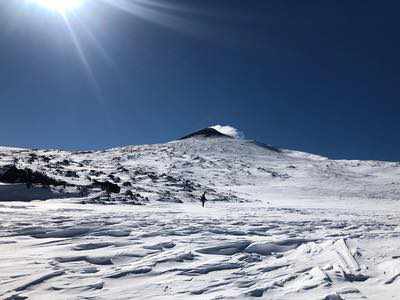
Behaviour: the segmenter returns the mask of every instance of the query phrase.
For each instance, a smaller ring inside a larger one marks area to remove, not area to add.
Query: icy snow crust
[[[301,152],[277,149],[250,141],[219,137],[211,138],[194,137],[165,144],[118,148],[105,151],[71,152],[52,150],[34,150],[0,147],[0,176],[11,164],[20,169],[28,168],[65,183],[65,187],[34,186],[29,188],[23,183],[0,183],[0,248],[0,299],[253,299],[395,299],[399,296],[400,268],[399,193],[400,163],[372,161],[337,161]],[[121,187],[120,193],[108,193],[93,185],[95,181],[108,181]],[[204,209],[200,206],[199,198],[204,190],[209,200]],[[36,199],[51,199],[47,201],[16,202]]]

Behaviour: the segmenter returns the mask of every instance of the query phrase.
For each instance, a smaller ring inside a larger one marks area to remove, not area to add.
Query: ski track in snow
[[[331,160],[316,155],[275,148],[250,141],[220,138],[191,138],[164,144],[117,148],[105,151],[71,152],[55,150],[31,150],[0,147],[0,177],[12,164],[20,169],[29,168],[66,183],[58,187],[36,186],[27,187],[24,183],[0,184],[0,234],[0,299],[250,299],[254,298],[287,300],[334,299],[400,299],[400,213],[397,200],[400,196],[400,164],[388,162]],[[108,194],[92,183],[108,181],[122,189],[120,193]],[[203,209],[199,202],[199,197],[205,189],[209,200]],[[17,202],[37,199],[52,199],[47,201]]]

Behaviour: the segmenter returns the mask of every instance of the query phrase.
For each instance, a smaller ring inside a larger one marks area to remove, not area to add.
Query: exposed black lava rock
[[[102,190],[107,192],[108,193],[114,193],[119,194],[121,190],[121,189],[118,185],[108,181],[103,182],[97,181],[95,180],[93,184],[94,187],[98,187],[102,189]]]
[[[253,143],[260,147],[267,149],[273,152],[280,153],[283,151],[278,148],[262,143],[254,141],[256,142]]]
[[[79,177],[76,171],[73,171],[69,170],[65,172],[65,176],[69,178],[79,178]]]
[[[46,156],[40,156],[40,157],[45,163],[49,163],[51,160],[51,158]]]
[[[121,179],[117,176],[113,176],[115,175],[111,174],[107,176],[116,183],[120,183],[121,181]]]
[[[66,182],[58,180],[51,178],[44,174],[27,168],[23,169],[20,169],[15,166],[9,166],[5,167],[6,171],[0,175],[0,182],[9,183],[18,183],[35,184],[39,184],[47,186],[59,186],[66,185]]]
[[[201,137],[205,138],[214,137],[221,137],[234,139],[234,137],[226,135],[213,128],[207,128],[200,130],[180,138],[180,140],[186,139],[194,137]]]
[[[59,162],[59,164],[65,166],[69,166],[70,165],[70,161],[66,159],[62,160],[64,161]]]
[[[96,176],[98,177],[105,174],[103,173],[105,172],[93,170],[90,170],[89,175],[92,176]]]
[[[33,154],[29,154],[28,164],[29,162],[30,164],[34,162],[38,157],[37,155],[32,153]]]

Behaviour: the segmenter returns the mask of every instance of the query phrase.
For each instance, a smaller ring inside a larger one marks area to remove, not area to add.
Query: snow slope
[[[212,129],[200,132],[183,139],[164,144],[123,147],[104,151],[71,152],[56,150],[32,150],[1,147],[0,152],[0,210],[0,299],[103,299],[244,299],[257,297],[267,299],[397,299],[400,291],[399,212],[398,208],[400,164],[390,162],[333,160],[315,155],[273,147],[216,133]],[[205,209],[201,208],[198,197],[206,190],[208,201]],[[26,176],[45,183],[25,184]],[[53,199],[48,201],[14,202],[36,199]]]
[[[372,161],[339,161],[301,152],[278,149],[252,141],[236,139],[222,135],[209,136],[210,132],[165,144],[122,147],[104,151],[69,152],[56,150],[33,150],[9,148],[0,148],[0,174],[7,166],[14,165],[21,169],[28,168],[45,174],[50,177],[67,183],[65,196],[69,197],[81,188],[90,195],[99,190],[92,186],[94,181],[111,182],[120,186],[121,192],[117,195],[113,194],[108,198],[102,196],[102,201],[119,201],[130,200],[123,195],[129,190],[137,194],[137,202],[146,203],[146,197],[150,200],[187,202],[196,199],[204,191],[208,191],[209,199],[231,201],[250,200],[271,201],[270,195],[279,196],[289,194],[293,197],[308,198],[320,197],[349,198],[388,199],[397,200],[400,194],[400,163]],[[5,200],[5,192],[0,191],[0,199]],[[63,194],[59,186],[56,191],[61,198]]]

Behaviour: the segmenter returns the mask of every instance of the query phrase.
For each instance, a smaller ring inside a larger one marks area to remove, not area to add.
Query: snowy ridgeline
[[[275,148],[258,143],[229,137],[210,128],[166,144],[118,148],[105,151],[72,152],[53,150],[35,150],[0,148],[0,242],[0,299],[250,299],[303,300],[400,299],[400,229],[399,192],[400,165],[396,163],[369,161],[337,161],[314,155]],[[203,209],[198,199],[205,190],[209,201]],[[52,201],[14,202],[47,199]],[[239,135],[234,131],[227,131],[231,136]]]
[[[333,197],[339,199],[351,198],[386,199],[400,199],[400,163],[370,161],[338,161],[300,152],[278,149],[255,142],[232,138],[210,128],[188,136],[187,138],[165,144],[125,147],[102,151],[71,152],[55,150],[33,150],[9,148],[0,148],[0,187],[0,201],[21,201],[60,198],[77,198],[83,203],[119,203],[144,204],[152,201],[173,202],[185,202],[197,200],[205,190],[209,199],[216,201],[269,201],[271,195],[279,197],[283,194],[299,198]]]

